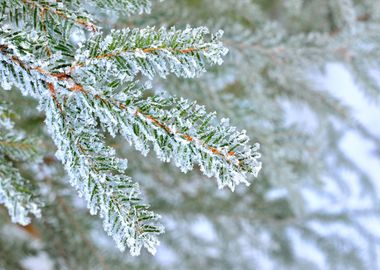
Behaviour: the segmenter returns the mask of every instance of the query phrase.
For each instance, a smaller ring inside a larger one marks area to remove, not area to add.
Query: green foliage
[[[242,182],[248,184],[247,174],[257,175],[261,168],[259,146],[249,146],[245,131],[239,132],[224,118],[219,125],[213,114],[207,114],[204,108],[182,99],[154,96],[146,98],[141,92],[134,90],[135,86],[141,87],[137,76],[148,86],[154,76],[165,77],[170,74],[187,78],[199,76],[208,65],[222,64],[222,58],[228,52],[220,41],[222,31],[208,37],[209,31],[204,27],[193,28],[187,27],[183,30],[147,27],[140,29],[113,30],[107,36],[86,17],[80,13],[82,9],[81,2],[72,1],[56,3],[26,0],[19,2],[2,1],[2,23],[0,33],[0,62],[1,84],[4,90],[10,90],[12,86],[19,88],[23,95],[28,95],[38,100],[40,109],[46,113],[46,125],[58,149],[56,155],[62,162],[68,174],[71,183],[86,200],[91,213],[101,215],[106,233],[114,238],[120,251],[128,247],[132,255],[139,255],[143,246],[154,254],[159,243],[157,235],[163,232],[161,225],[155,223],[160,216],[147,209],[148,205],[142,203],[138,185],[124,174],[127,162],[116,157],[114,148],[107,146],[103,132],[107,131],[113,136],[121,134],[146,156],[150,143],[162,161],[175,160],[176,165],[186,172],[192,169],[194,164],[199,164],[204,175],[216,177],[220,188],[227,186],[234,190],[236,185]],[[4,193],[1,198],[8,208],[22,200],[22,211],[13,211],[13,220],[22,220],[23,226],[30,221],[25,216],[30,197],[22,198],[22,194],[13,198],[13,194],[22,193],[21,187],[25,184],[17,170],[11,170],[5,158],[0,165],[7,167],[2,170]],[[0,149],[4,156],[11,158],[19,156],[27,159],[28,153],[22,150],[32,146],[21,138],[4,134]],[[101,7],[107,6],[129,13],[149,11],[150,1],[114,1],[109,2],[95,1]]]
[[[30,222],[29,213],[32,213],[37,216],[40,216],[40,203],[35,193],[36,191],[36,187],[32,185],[30,181],[23,178],[20,173],[16,165],[16,162],[28,161],[29,162],[36,156],[37,150],[33,142],[24,136],[25,135],[13,129],[13,123],[9,117],[14,114],[8,109],[8,104],[1,100],[0,105],[0,114],[1,116],[0,127],[0,203],[4,203],[11,217],[12,221],[25,225]]]
[[[14,177],[17,185],[30,178],[30,183],[38,183],[40,190],[27,189],[40,196],[46,207],[42,209],[42,218],[33,220],[30,226],[40,234],[26,230],[38,244],[35,252],[46,252],[57,269],[368,269],[378,269],[377,255],[380,241],[375,228],[379,218],[379,200],[375,180],[341,148],[346,136],[355,133],[374,146],[374,156],[379,154],[379,137],[356,118],[355,111],[315,80],[332,62],[345,67],[370,102],[377,102],[379,89],[377,76],[379,55],[380,7],[378,1],[327,0],[315,1],[293,0],[182,0],[152,1],[152,11],[149,1],[66,0],[62,1],[20,1],[2,1],[0,40],[0,80],[4,89],[17,88],[38,101],[40,112],[34,110],[36,103],[21,96],[17,90],[5,91],[1,100],[12,101],[14,105],[0,106],[0,125],[10,126],[9,118],[16,124],[3,134],[7,140],[36,145],[34,137],[38,137],[38,165],[28,160],[6,161],[8,174],[15,169],[22,178]],[[28,256],[28,250],[20,248],[25,241],[7,235],[9,227],[16,228],[5,217],[0,234],[0,257],[5,269],[21,268],[19,260]],[[113,237],[121,248],[127,247],[136,255],[144,244],[152,253],[159,238],[161,243],[154,258],[144,252],[137,258],[118,252],[108,237],[102,233],[103,229]],[[308,115],[306,122],[289,122],[289,112],[300,116]],[[215,177],[220,187],[227,186],[236,191],[217,190],[207,176]],[[246,141],[246,133],[261,143],[261,160],[255,144]],[[28,156],[23,149],[2,148],[18,157]],[[263,161],[264,166],[254,184],[248,188],[237,183],[251,183]],[[87,208],[101,217],[103,222],[87,213]],[[60,11],[71,16],[66,18],[53,11]],[[351,181],[357,182],[359,190],[352,188]],[[47,129],[41,128],[46,115]],[[9,244],[10,238],[14,243],[14,253]],[[207,109],[221,116],[220,121]],[[334,90],[344,94],[345,88]],[[238,127],[231,127],[227,118]]]

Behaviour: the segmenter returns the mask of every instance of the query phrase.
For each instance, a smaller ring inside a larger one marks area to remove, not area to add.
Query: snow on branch
[[[45,31],[48,29],[55,30],[60,29],[56,26],[62,26],[61,28],[67,28],[74,25],[85,29],[92,32],[98,31],[96,27],[89,15],[81,10],[74,10],[64,6],[62,2],[27,0],[0,0],[0,10],[1,18],[16,23],[16,25],[20,26],[24,24],[32,25],[36,29]]]
[[[116,95],[100,96],[86,95],[82,106],[92,112],[112,135],[119,133],[145,155],[148,153],[150,146],[152,146],[158,157],[163,161],[169,162],[172,158],[176,166],[184,172],[192,170],[194,164],[199,164],[202,172],[209,177],[216,177],[220,188],[227,186],[232,190],[240,183],[248,184],[246,177],[247,172],[256,176],[261,168],[260,157],[258,144],[248,145],[249,139],[244,131],[239,131],[234,127],[230,125],[228,119],[224,119],[219,123],[215,118],[215,114],[206,112],[204,107],[182,98],[155,96],[143,99],[143,94],[132,85]]]
[[[13,222],[23,225],[27,225],[31,220],[28,215],[31,213],[37,217],[41,217],[40,204],[34,193],[29,181],[23,178],[18,170],[3,154],[0,149],[0,204],[4,204],[6,208],[7,208]]]
[[[47,115],[46,123],[58,149],[57,155],[63,163],[70,176],[71,183],[86,200],[92,215],[99,213],[103,220],[105,231],[113,237],[118,246],[122,251],[128,246],[132,255],[139,255],[142,246],[146,247],[151,253],[155,253],[158,242],[157,235],[163,232],[163,228],[155,223],[159,216],[148,210],[148,206],[142,202],[138,184],[132,181],[130,177],[124,175],[127,164],[126,160],[116,158],[114,149],[104,145],[104,138],[96,127],[96,122],[87,110],[83,110],[75,100],[82,98],[78,95],[73,97],[69,104],[58,109],[54,101],[50,100],[45,103]]]
[[[171,73],[179,77],[192,78],[197,76],[204,72],[207,65],[222,64],[222,58],[228,51],[221,42],[222,31],[210,36],[206,27],[191,28],[189,27],[184,30],[169,29],[161,28],[157,30],[153,27],[149,27],[142,29],[126,29],[114,31],[105,37],[100,34],[94,35],[78,50],[76,57],[77,62],[72,67],[75,71],[75,75],[88,82],[98,81],[100,80],[111,81],[116,79],[122,81],[130,81],[134,79],[139,72],[150,79],[157,75],[164,78]]]
[[[89,1],[92,2],[98,6],[98,7],[109,10],[109,9],[114,10],[126,15],[139,14],[146,13],[150,13],[151,9],[151,1],[149,0],[93,0]]]
[[[14,163],[28,160],[35,156],[36,150],[32,140],[28,139],[22,134],[16,131],[13,127],[13,123],[9,117],[14,114],[8,109],[6,102],[0,101],[0,203],[5,205],[11,217],[12,221],[24,225],[30,223],[30,219],[29,214],[33,214],[38,217],[40,216],[40,209],[41,203],[35,193],[34,187],[28,180],[23,178]]]
[[[23,93],[39,100],[39,109],[45,111],[47,126],[58,149],[57,155],[64,165],[72,184],[85,199],[92,214],[98,213],[102,218],[106,232],[112,236],[121,250],[128,247],[132,255],[138,255],[142,247],[146,247],[153,254],[158,243],[157,235],[163,232],[163,228],[156,222],[159,216],[151,211],[142,201],[138,185],[125,175],[126,161],[115,157],[115,150],[107,146],[102,132],[107,131],[113,136],[120,134],[145,155],[152,146],[160,160],[167,162],[171,161],[184,172],[192,170],[194,165],[199,165],[202,172],[207,176],[216,178],[220,188],[227,186],[232,190],[240,183],[248,184],[248,173],[256,176],[261,168],[258,144],[250,145],[245,131],[239,131],[225,119],[217,121],[214,113],[207,113],[204,107],[184,99],[167,96],[149,96],[140,85],[136,78],[139,73],[151,80],[156,76],[165,77],[171,73],[179,77],[193,78],[204,72],[207,65],[222,64],[222,57],[228,52],[220,40],[222,32],[210,36],[207,28],[201,27],[181,30],[160,28],[126,29],[113,31],[105,37],[102,32],[92,33],[82,45],[74,45],[65,39],[54,42],[44,39],[44,33],[30,33],[2,27],[0,31],[0,84],[7,91],[14,85]],[[14,145],[25,143],[17,138],[12,138]],[[125,1],[125,3],[141,4],[145,1]],[[46,12],[57,7],[44,2],[49,8]],[[0,149],[6,154],[7,148],[0,144]],[[54,48],[47,54],[46,47]]]

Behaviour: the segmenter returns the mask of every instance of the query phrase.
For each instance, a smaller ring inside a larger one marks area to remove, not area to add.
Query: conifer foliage
[[[261,167],[259,145],[250,143],[245,130],[241,131],[230,125],[228,119],[217,120],[214,113],[208,113],[204,107],[186,99],[174,97],[160,89],[152,89],[150,81],[157,77],[165,78],[169,75],[186,78],[197,78],[210,66],[221,65],[228,50],[221,44],[222,31],[212,34],[204,27],[186,27],[182,29],[160,27],[126,28],[102,32],[102,25],[97,24],[97,14],[92,15],[91,11],[98,9],[105,11],[112,10],[125,16],[150,12],[151,2],[146,0],[131,0],[111,1],[105,0],[75,1],[0,0],[0,83],[4,90],[20,91],[23,95],[35,98],[38,102],[38,110],[45,112],[47,129],[57,148],[56,156],[63,164],[73,186],[86,201],[91,214],[99,214],[103,221],[105,231],[112,236],[121,250],[128,248],[132,255],[138,255],[143,246],[154,255],[159,236],[164,230],[157,220],[161,217],[149,209],[149,205],[144,202],[136,179],[126,176],[127,160],[117,157],[114,149],[106,143],[105,137],[109,135],[122,137],[145,156],[152,149],[160,160],[166,162],[172,161],[183,173],[192,170],[196,164],[206,176],[216,178],[219,188],[228,187],[233,191],[240,182],[248,185],[247,174],[257,175]],[[8,209],[13,221],[25,225],[30,221],[30,214],[41,216],[40,206],[44,203],[38,199],[38,193],[18,169],[22,163],[39,156],[35,141],[13,128],[11,107],[2,97],[0,105],[0,200]]]

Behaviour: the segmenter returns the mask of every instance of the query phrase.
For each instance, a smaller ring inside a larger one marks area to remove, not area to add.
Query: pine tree
[[[376,1],[328,0],[314,1],[212,0],[156,1],[140,0],[43,1],[33,0],[0,0],[0,82],[3,89],[0,93],[0,201],[4,207],[0,212],[0,269],[25,269],[22,259],[45,252],[56,269],[301,269],[309,268],[360,269],[376,268],[377,237],[361,222],[363,218],[378,218],[378,199],[372,179],[340,149],[339,142],[350,129],[378,145],[379,139],[355,119],[350,109],[328,92],[318,89],[310,75],[326,68],[326,63],[339,62],[347,68],[370,99],[377,99],[379,86],[371,72],[378,69],[377,53],[380,43],[377,33],[380,29],[380,6]],[[340,170],[348,170],[358,178],[369,202],[366,208],[358,209],[342,206],[330,191],[327,185],[335,185],[341,197],[348,196],[347,180]],[[317,123],[314,132],[287,122],[286,108],[289,104],[310,111]],[[314,247],[324,259],[322,266],[308,258],[297,245],[297,238]],[[307,206],[307,192],[326,202],[327,208],[314,210]],[[160,239],[158,251],[165,255],[151,256],[145,253],[136,258],[114,250],[128,248],[132,255],[139,255],[143,247],[154,254]],[[215,177],[219,188],[227,187],[233,191],[219,190],[204,177]],[[101,227],[112,237],[116,245],[103,235]],[[240,182],[248,185],[258,176],[251,187],[239,187]],[[259,176],[262,161],[265,167]]]

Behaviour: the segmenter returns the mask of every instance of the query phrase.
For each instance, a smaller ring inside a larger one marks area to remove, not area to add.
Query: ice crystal
[[[157,222],[160,216],[152,212],[142,200],[138,184],[125,174],[127,160],[116,157],[114,149],[106,145],[104,131],[112,136],[121,135],[145,156],[152,148],[159,159],[165,162],[172,161],[183,172],[189,172],[196,164],[205,175],[216,178],[219,188],[226,186],[233,190],[240,183],[248,184],[248,174],[256,175],[261,167],[257,145],[250,146],[245,131],[239,131],[226,120],[218,121],[214,113],[207,113],[204,107],[185,99],[164,95],[153,95],[143,87],[152,87],[151,81],[156,77],[164,78],[172,74],[178,77],[193,78],[203,73],[209,65],[221,65],[228,50],[221,44],[222,30],[213,35],[204,27],[193,28],[189,26],[182,30],[150,27],[142,28],[113,30],[106,36],[85,11],[82,1],[56,3],[35,1],[3,1],[2,9],[5,21],[9,21],[13,26],[3,24],[0,29],[0,83],[5,90],[15,86],[22,94],[31,96],[39,101],[39,109],[46,113],[46,124],[57,148],[56,156],[63,164],[69,176],[70,182],[86,201],[91,215],[99,214],[103,221],[105,231],[111,235],[121,250],[128,247],[132,255],[138,255],[143,246],[153,253],[158,242],[157,235],[163,232],[163,228]],[[123,0],[119,1],[107,1],[107,6],[126,14],[146,12],[150,11],[150,1]],[[13,178],[6,177],[0,198],[7,206],[12,196],[23,203],[23,198],[12,191],[11,181],[22,178],[13,170]],[[28,211],[38,215],[37,208],[30,204],[21,204],[15,210],[14,220],[26,223]],[[12,15],[22,11],[23,30],[15,26]],[[104,1],[92,0],[85,4],[105,8]],[[0,156],[5,155],[13,157],[9,149],[0,146]],[[9,127],[9,123],[0,118],[0,124]],[[15,136],[15,142],[23,138]]]

